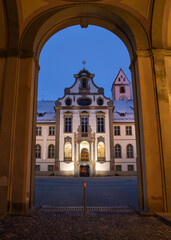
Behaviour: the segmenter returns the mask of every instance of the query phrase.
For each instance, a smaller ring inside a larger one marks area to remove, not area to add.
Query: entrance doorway
[[[81,161],[89,161],[89,153],[87,148],[83,148],[81,151]]]
[[[80,168],[80,177],[89,177],[90,176],[89,165],[81,165]]]

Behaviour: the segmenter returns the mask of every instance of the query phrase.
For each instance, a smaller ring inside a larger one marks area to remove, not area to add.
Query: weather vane
[[[86,61],[84,59],[82,62],[83,66],[84,65],[83,69],[85,69],[85,67]]]

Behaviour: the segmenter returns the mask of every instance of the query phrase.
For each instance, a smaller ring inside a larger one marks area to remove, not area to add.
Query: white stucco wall
[[[48,165],[54,165],[55,161],[55,159],[54,158],[48,159],[48,146],[52,144],[55,146],[55,136],[49,136],[49,128],[50,126],[54,126],[55,128],[55,124],[48,124],[50,123],[44,124],[46,123],[42,124],[41,123],[36,125],[38,126],[36,127],[41,127],[42,129],[42,135],[40,136],[36,136],[36,144],[39,144],[41,147],[41,158],[37,158],[36,161],[36,165],[40,165],[40,171],[48,171]]]
[[[121,165],[122,167],[122,171],[127,171],[128,169],[128,165],[134,165],[134,171],[137,171],[136,160],[137,154],[136,143],[135,128],[135,124],[133,123],[114,123],[113,126],[120,126],[120,136],[114,136],[114,147],[116,144],[120,144],[121,146],[121,151],[122,155],[121,158],[115,158],[115,165]],[[127,158],[126,153],[126,147],[129,143],[130,144],[133,146],[133,158]],[[132,135],[126,135],[126,126],[132,126]]]

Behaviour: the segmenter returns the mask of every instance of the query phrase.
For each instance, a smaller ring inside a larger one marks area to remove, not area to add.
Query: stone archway
[[[46,2],[53,2],[50,8],[42,4],[40,12],[37,8],[29,17],[27,8],[25,8],[25,22],[21,23],[22,21],[21,10],[16,0],[11,3],[10,0],[0,3],[1,11],[2,34],[0,38],[1,54],[0,73],[1,85],[1,109],[0,113],[1,135],[0,143],[1,151],[2,166],[0,174],[0,194],[2,197],[1,213],[12,212],[21,212],[32,206],[34,198],[34,157],[36,113],[37,83],[39,67],[38,62],[40,52],[44,44],[50,36],[64,28],[78,24],[85,28],[90,24],[106,28],[120,37],[126,45],[130,55],[131,61],[130,69],[132,74],[136,125],[138,156],[137,155],[139,198],[139,206],[145,210],[154,211],[171,211],[171,183],[169,175],[171,150],[168,146],[171,134],[170,113],[170,81],[171,73],[170,68],[171,58],[171,54],[169,50],[171,46],[170,34],[171,24],[169,0],[157,2],[149,1],[149,6],[152,22],[149,17],[146,22],[146,13],[142,5],[136,13],[128,7],[119,2],[115,5],[111,4],[101,4],[96,1],[92,4],[79,2],[71,4],[56,6],[54,2],[50,0]],[[167,17],[163,17],[165,12],[167,12]],[[155,33],[156,25],[158,28]],[[167,124],[163,123],[166,119]],[[146,1],[140,1],[145,4]],[[156,17],[159,12],[160,16]]]

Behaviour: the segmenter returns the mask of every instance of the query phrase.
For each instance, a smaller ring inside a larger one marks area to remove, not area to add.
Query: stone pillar
[[[59,154],[59,150],[60,134],[60,108],[59,110],[56,106],[55,111],[56,109],[56,129],[55,144],[55,171],[60,171],[60,163]]]
[[[31,163],[31,169],[30,176],[31,174],[30,180],[31,178],[30,187],[30,195],[29,206],[30,208],[33,207],[34,203],[35,195],[35,160],[35,154],[36,136],[36,130],[37,112],[37,99],[38,79],[38,75],[40,68],[40,67],[37,61],[36,63],[35,72],[35,81],[34,88],[33,111],[33,122],[32,137],[32,146]]]
[[[9,201],[9,196],[11,192],[11,172],[14,147],[15,123],[13,122],[15,118],[16,112],[16,103],[18,84],[18,75],[19,61],[18,56],[14,53],[10,55],[7,52],[6,54],[0,53],[0,97],[1,95],[0,102],[0,151],[1,155],[0,180],[0,194],[1,198],[0,211],[0,215],[5,215],[10,208]]]
[[[158,114],[158,105],[156,91],[155,78],[152,57],[151,59],[151,54],[147,51],[137,51],[137,58],[134,59],[133,76],[134,101],[135,103],[136,124],[137,146],[138,153],[137,157],[139,194],[139,198],[140,206],[144,209],[148,211],[164,211],[164,203],[163,186],[161,166],[161,151],[160,134],[160,130]]]
[[[91,142],[89,142],[89,161],[91,162],[92,161],[91,154]]]
[[[78,162],[80,162],[80,142],[78,142]]]
[[[113,126],[113,107],[110,107],[109,110],[109,132],[110,148],[110,171],[114,171],[115,170],[114,167],[114,141]],[[112,103],[113,105],[113,102]]]
[[[6,212],[5,202],[8,198],[8,212],[21,212],[26,210],[32,204],[34,192],[34,173],[32,172],[34,168],[34,157],[35,140],[33,140],[35,133],[35,122],[36,118],[35,114],[36,110],[36,99],[37,85],[35,83],[37,80],[37,76],[35,80],[35,74],[37,70],[37,62],[32,53],[26,53],[23,52],[19,53],[11,53],[11,56],[6,57],[6,61],[4,74],[3,97],[3,105],[1,123],[1,135],[0,139],[1,155],[0,185],[4,187],[1,195],[2,202],[1,206],[3,206]]]
[[[92,139],[91,146],[91,157],[92,171],[92,177],[96,176],[95,175],[96,170],[95,167],[95,139]]]
[[[165,212],[171,212],[171,149],[170,145],[171,141],[171,51],[161,50],[153,50],[152,52],[154,67],[156,82],[157,99],[156,100],[158,104],[158,109],[159,121],[158,128],[160,128],[159,135],[161,146],[161,150],[160,148],[161,153],[160,158],[161,156],[161,164],[160,162],[162,181],[162,187],[164,199],[164,208]]]
[[[93,144],[93,162],[95,162],[95,139],[92,140]]]
[[[74,176],[77,176],[77,141],[78,140],[74,139]]]
[[[139,76],[135,68],[135,63],[137,59],[133,59],[131,64],[129,68],[130,68],[132,77],[132,86],[134,101],[134,110],[135,128],[136,140],[137,156],[136,160],[137,168],[137,173],[138,191],[139,207],[142,209],[148,209],[147,202],[145,206],[144,199],[146,195],[147,197],[146,181],[146,177],[144,176],[143,178],[143,173],[145,170],[145,164],[144,167],[142,161],[141,146],[141,142],[143,139],[141,140],[140,131],[141,133],[140,121],[141,123],[140,119],[142,118],[142,114],[141,103],[140,95],[137,90],[138,89],[140,88],[139,81]],[[138,105],[139,102],[139,107]]]
[[[74,143],[74,162],[78,161],[77,160],[77,140],[75,138]]]

